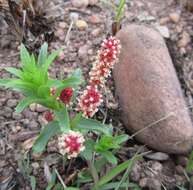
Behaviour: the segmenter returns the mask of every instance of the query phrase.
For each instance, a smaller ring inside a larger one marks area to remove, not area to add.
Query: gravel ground
[[[29,157],[31,163],[33,175],[37,177],[39,190],[45,189],[46,183],[44,175],[45,161],[52,167],[60,168],[62,174],[61,163],[57,157],[54,139],[49,143],[47,152],[42,155],[33,155],[29,150],[35,137],[40,130],[40,126],[44,123],[43,116],[45,109],[41,107],[32,106],[24,111],[20,115],[13,111],[22,95],[2,88],[0,90],[0,189],[4,190],[11,189],[31,189],[22,172],[21,161],[24,157]],[[80,67],[83,71],[85,78],[87,78],[89,70],[94,60],[98,48],[101,42],[111,31],[111,26],[113,13],[107,4],[97,3],[95,5],[80,9],[75,7],[68,1],[61,1],[57,0],[54,5],[58,7],[59,16],[52,27],[56,37],[50,44],[50,50],[63,47],[64,51],[50,70],[50,75],[54,77],[62,78],[71,72],[76,68]],[[157,0],[136,0],[127,2],[123,26],[129,23],[144,23],[155,27],[164,36],[169,49],[181,83],[189,107],[193,105],[192,96],[193,92],[192,71],[193,64],[192,43],[193,32],[192,28],[193,18],[193,13],[187,11],[174,0],[165,0],[161,1]],[[169,189],[175,189],[177,185],[181,186],[189,184],[184,169],[187,163],[187,156],[174,156],[156,152],[152,150],[152,152],[141,160],[136,163],[130,175],[130,180],[136,183],[143,188],[158,190],[162,188]],[[1,78],[10,77],[2,68],[9,66],[18,66],[19,61],[18,50],[19,43],[15,40],[15,36],[11,33],[11,29],[0,19],[0,74]],[[116,99],[114,95],[114,89],[113,80],[109,79],[105,92],[106,98],[105,104],[98,113],[98,118],[102,120],[106,115],[106,122],[114,125],[118,131],[120,130],[124,131],[124,127],[120,120],[119,107]],[[120,160],[124,160],[130,158],[139,148],[142,152],[151,150],[132,140],[124,146],[119,153]],[[70,16],[72,12],[77,14],[83,22],[78,24],[74,24],[69,36],[66,41],[66,36],[71,21]],[[73,174],[74,170],[70,170],[69,174]],[[67,178],[71,175],[64,174]],[[83,167],[78,165],[79,170]],[[89,189],[87,186],[82,189]]]

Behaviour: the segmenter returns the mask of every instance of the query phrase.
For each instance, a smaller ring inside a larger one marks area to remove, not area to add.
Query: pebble
[[[33,113],[36,109],[36,103],[32,103],[29,107],[32,112],[33,110]]]
[[[86,45],[81,46],[78,51],[78,54],[79,58],[83,59],[88,55],[89,45],[86,44]]]
[[[179,14],[175,12],[173,14],[172,12],[169,16],[170,20],[175,23],[178,23],[180,19],[180,14]]]
[[[14,99],[9,99],[7,102],[7,106],[12,108],[16,107],[18,101]]]
[[[97,14],[92,14],[94,15],[91,15],[88,19],[89,22],[93,24],[97,24],[101,23],[101,19],[100,18]]]
[[[98,0],[89,0],[89,5],[91,5],[92,6],[97,4],[98,2]]]
[[[155,172],[156,173],[158,174],[162,171],[163,167],[161,163],[160,162],[156,162],[154,161],[151,166],[151,167]]]
[[[169,159],[169,155],[165,153],[159,152],[155,152],[157,153],[151,153],[144,156],[146,158],[153,160],[164,161]]]
[[[89,0],[71,0],[72,6],[78,8],[86,8],[88,6],[89,2]]]
[[[12,115],[13,110],[9,107],[5,107],[3,108],[5,109],[0,111],[0,115],[6,117],[6,118],[10,118]]]
[[[62,42],[65,38],[65,37],[63,29],[59,28],[55,33],[56,37],[58,37]]]
[[[92,30],[91,35],[94,37],[98,37],[100,35],[101,31],[101,29],[99,28],[95,28],[97,29]]]
[[[32,120],[28,125],[29,128],[31,129],[38,128],[39,124],[34,120]]]
[[[22,119],[23,115],[20,113],[13,112],[12,114],[12,118],[16,120],[18,120]]]
[[[141,169],[142,169],[139,163],[137,162],[136,162],[133,167],[131,172],[130,177],[132,181],[137,182],[140,180],[141,174]]]
[[[190,35],[186,32],[184,31],[182,34],[182,36],[180,40],[178,42],[178,47],[186,47],[191,41]]]
[[[37,104],[36,107],[36,111],[40,113],[44,112],[48,109],[43,106],[39,104]]]
[[[147,187],[148,189],[157,190],[161,190],[161,183],[159,179],[149,178],[144,178],[140,180],[139,185],[139,186],[143,188]]]
[[[88,26],[87,22],[83,20],[77,20],[75,24],[78,29],[81,30],[85,30]]]
[[[63,29],[67,28],[67,23],[65,22],[60,22],[59,25],[60,28]]]
[[[30,165],[35,169],[38,169],[40,166],[38,162],[34,162]]]
[[[170,33],[168,27],[164,26],[157,25],[156,28],[164,38],[169,38],[170,37]]]
[[[165,17],[161,18],[159,22],[161,24],[159,25],[164,25],[171,19],[168,17]]]
[[[78,20],[79,16],[79,14],[75,12],[71,12],[70,15],[70,19],[74,22],[76,22]]]

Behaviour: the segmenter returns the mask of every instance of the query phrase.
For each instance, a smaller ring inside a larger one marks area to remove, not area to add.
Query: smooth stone
[[[140,25],[129,25],[118,32],[117,37],[121,42],[122,47],[119,62],[115,65],[114,72],[114,76],[116,88],[116,92],[119,98],[119,102],[123,112],[123,120],[126,127],[133,133],[137,132],[136,139],[154,149],[161,152],[178,154],[187,153],[193,147],[193,129],[192,124],[179,82],[169,53],[162,36],[155,29]]]

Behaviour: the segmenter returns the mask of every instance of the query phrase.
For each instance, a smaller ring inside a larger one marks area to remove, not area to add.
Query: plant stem
[[[99,177],[96,169],[92,161],[88,160],[87,163],[89,168],[94,181],[94,185],[96,185],[99,179]]]

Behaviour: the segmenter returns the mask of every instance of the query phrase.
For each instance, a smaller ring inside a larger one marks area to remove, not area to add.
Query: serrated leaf
[[[46,63],[47,58],[47,54],[48,44],[45,42],[41,47],[38,58],[38,65],[41,66]]]
[[[16,106],[15,111],[18,113],[22,112],[26,107],[35,102],[38,100],[36,97],[29,97],[25,98],[19,102],[20,103]]]
[[[54,121],[49,123],[43,128],[43,129],[40,133],[40,134],[35,142],[33,146],[33,150],[35,153],[39,153],[44,151],[47,144],[50,138],[57,134],[61,133],[60,128],[58,122]]]

